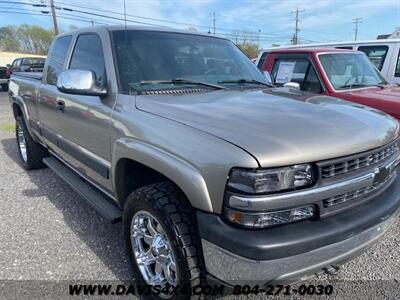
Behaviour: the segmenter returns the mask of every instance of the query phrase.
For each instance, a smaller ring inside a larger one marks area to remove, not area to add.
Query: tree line
[[[54,32],[36,25],[30,25],[25,24],[18,26],[10,26],[0,27],[0,51],[21,52],[34,54],[47,55],[49,48],[54,37]]]

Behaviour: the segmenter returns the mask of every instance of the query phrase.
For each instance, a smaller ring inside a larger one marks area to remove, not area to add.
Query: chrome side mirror
[[[272,81],[271,74],[267,71],[263,71],[263,73],[266,79],[268,84],[272,85]]]
[[[65,70],[60,73],[57,80],[57,86],[58,90],[64,93],[69,94],[87,95],[94,96],[98,96],[103,97],[107,95],[107,92],[105,88],[100,86],[99,85],[96,79],[96,75],[93,71],[81,70],[74,70]]]
[[[283,85],[283,86],[291,89],[300,90],[300,84],[296,82],[288,82]]]

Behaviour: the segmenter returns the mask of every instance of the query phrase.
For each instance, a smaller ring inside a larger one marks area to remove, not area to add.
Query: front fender
[[[176,184],[185,194],[193,207],[208,212],[213,212],[210,196],[205,180],[198,169],[188,162],[163,150],[151,145],[135,139],[129,138],[121,138],[116,141],[113,148],[112,157],[113,165],[112,167],[113,189],[116,190],[116,168],[120,159],[130,159],[149,167],[162,174]]]

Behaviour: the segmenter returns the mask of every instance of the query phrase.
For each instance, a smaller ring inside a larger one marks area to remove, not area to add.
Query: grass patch
[[[0,130],[7,132],[14,132],[15,130],[15,124],[13,123],[9,123],[11,124],[4,124],[0,125]]]

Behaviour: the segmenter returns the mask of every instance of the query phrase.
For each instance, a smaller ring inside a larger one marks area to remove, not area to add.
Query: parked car
[[[381,40],[361,41],[323,43],[286,46],[275,48],[271,48],[260,51],[258,59],[258,66],[263,63],[263,61],[268,53],[275,50],[287,49],[322,48],[331,48],[353,50],[357,50],[365,53],[378,70],[379,70],[389,83],[400,85],[400,39],[385,39]]]
[[[105,217],[114,222],[122,219],[124,237],[136,280],[139,284],[183,286],[193,287],[203,282],[233,284],[299,281],[323,272],[335,273],[342,263],[358,255],[378,240],[398,217],[400,211],[399,140],[399,122],[380,111],[336,98],[279,88],[269,88],[262,73],[230,40],[186,31],[147,27],[102,26],[83,29],[58,36],[52,44],[42,78],[22,73],[11,76],[10,99],[16,121],[16,134],[22,165],[29,170],[47,165]]]
[[[258,65],[262,70],[270,72],[273,83],[279,86],[288,85],[312,93],[331,96],[362,104],[382,110],[400,120],[400,87],[390,85],[368,59],[363,52],[339,49],[328,49],[309,48],[305,49],[283,49],[271,51],[264,58],[262,65]]]
[[[0,66],[0,85],[3,91],[8,91],[8,83],[10,76],[11,72],[10,72],[9,68]]]
[[[45,58],[37,57],[26,57],[24,58],[19,58],[15,59],[10,67],[11,71],[14,72],[42,72],[44,67],[45,62]]]

